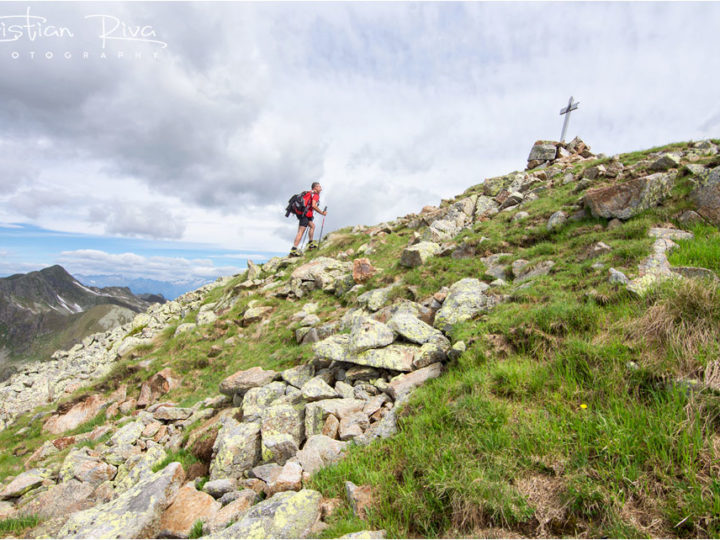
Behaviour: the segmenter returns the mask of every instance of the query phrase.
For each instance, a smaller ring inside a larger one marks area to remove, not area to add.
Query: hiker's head
[[[322,191],[322,188],[319,182],[313,182],[311,186],[311,189],[316,192],[319,193]]]

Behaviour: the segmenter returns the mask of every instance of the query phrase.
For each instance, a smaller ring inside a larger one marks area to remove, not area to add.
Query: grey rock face
[[[183,467],[178,463],[171,463],[165,468],[129,490],[113,501],[93,508],[72,514],[57,536],[64,538],[152,538],[159,532],[158,528],[161,514],[169,505],[180,488],[184,479]]]
[[[404,266],[412,268],[423,265],[429,258],[437,254],[441,250],[440,245],[434,242],[429,242],[425,241],[406,248],[402,253],[400,263]]]
[[[587,192],[584,198],[585,205],[589,208],[594,217],[615,218],[626,220],[641,212],[658,204],[668,196],[675,182],[675,174],[657,173],[649,176],[634,179],[630,181]]]
[[[549,219],[546,225],[547,230],[551,231],[552,230],[557,229],[561,227],[567,222],[567,215],[562,211],[558,211],[553,213]]]
[[[227,528],[208,538],[305,538],[310,535],[312,527],[318,520],[320,516],[320,503],[323,496],[318,492],[306,489],[298,492],[290,491],[275,494],[274,496],[251,507],[239,521]]]
[[[489,308],[488,307],[487,297],[483,293],[490,287],[486,284],[481,282],[475,278],[466,278],[457,282],[450,287],[450,291],[442,306],[435,316],[434,327],[443,331],[448,331],[454,324],[471,318],[478,313]]]
[[[244,472],[255,466],[260,460],[261,455],[260,440],[260,423],[245,423],[241,424],[231,418],[223,418],[223,425],[219,431],[213,447],[213,458],[210,468],[210,480],[225,478],[241,478]]]
[[[557,147],[553,144],[537,144],[532,147],[530,154],[527,159],[529,161],[547,161],[555,159],[557,154]]]

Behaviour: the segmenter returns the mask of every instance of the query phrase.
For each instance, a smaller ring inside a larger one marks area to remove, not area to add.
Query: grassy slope
[[[355,519],[346,504],[331,518],[327,537],[367,528],[384,528],[392,537],[419,536],[720,536],[720,487],[718,464],[720,445],[720,399],[709,391],[691,392],[671,380],[701,375],[707,363],[716,357],[720,323],[716,286],[661,288],[641,300],[608,283],[608,267],[620,268],[631,278],[652,244],[647,228],[671,221],[678,209],[687,207],[688,179],[677,185],[672,199],[613,230],[604,221],[587,218],[550,233],[544,228],[548,217],[558,209],[570,210],[581,194],[572,192],[576,183],[558,187],[523,208],[531,217],[517,225],[510,222],[513,213],[504,213],[463,233],[456,241],[475,245],[481,254],[507,252],[535,263],[552,258],[556,263],[551,275],[534,280],[528,288],[505,287],[511,301],[453,329],[453,340],[464,339],[469,350],[440,377],[418,390],[401,414],[399,435],[364,448],[353,448],[342,462],[315,475],[311,483],[327,496],[344,498],[344,480],[376,486],[377,504],[366,520]],[[256,365],[279,370],[311,360],[310,346],[297,346],[290,317],[308,301],[318,302],[322,322],[337,320],[356,296],[337,298],[316,290],[298,302],[260,298],[260,303],[275,308],[267,322],[243,328],[236,321],[254,295],[243,297],[215,324],[173,338],[174,326],[142,354],[152,362],[146,370],[137,368],[137,359],[121,361],[110,376],[94,386],[105,393],[126,382],[130,396],[138,393],[138,383],[167,365],[184,375],[185,385],[167,396],[185,406],[217,393],[217,384],[228,375]],[[371,238],[344,230],[318,254],[327,256],[368,243],[374,248],[369,258],[380,271],[365,289],[399,281],[394,295],[423,298],[465,276],[483,277],[484,270],[477,259],[434,258],[422,267],[408,271],[397,264],[413,230],[402,229],[387,236]],[[0,480],[19,471],[26,454],[50,437],[40,432],[42,420],[26,414],[16,425],[0,434]],[[720,248],[718,230],[705,227],[696,240],[683,243],[674,265],[710,261]],[[611,245],[612,252],[593,260],[582,260],[587,248],[599,240]],[[214,290],[205,302],[217,301],[243,279],[239,277],[222,290]],[[620,156],[627,165],[642,159],[649,151]],[[102,414],[75,432],[81,433],[103,422]],[[663,327],[656,328],[646,314],[662,315]],[[213,344],[224,348],[217,358],[207,358]],[[699,329],[688,343],[686,322]],[[15,433],[27,425],[28,430],[20,439]],[[69,449],[51,459],[57,464]],[[224,343],[230,337],[236,337],[234,346]]]

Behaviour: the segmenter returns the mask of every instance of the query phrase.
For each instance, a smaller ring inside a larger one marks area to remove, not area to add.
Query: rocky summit
[[[454,198],[386,223],[342,229],[326,235],[318,250],[298,258],[278,257],[136,314],[129,323],[90,336],[45,362],[27,364],[0,385],[0,532],[16,537],[109,538],[272,538],[718,536],[720,377],[716,343],[720,342],[718,196],[720,169],[719,140],[686,143],[610,157],[596,154],[578,137],[570,142],[536,141],[522,170],[486,180]]]

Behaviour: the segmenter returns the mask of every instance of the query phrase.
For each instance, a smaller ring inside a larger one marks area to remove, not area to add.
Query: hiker
[[[307,211],[303,214],[296,214],[299,221],[298,231],[292,249],[291,247],[290,256],[300,256],[301,254],[298,247],[306,228],[309,228],[309,239],[308,250],[318,249],[318,244],[313,239],[315,227],[313,213],[315,211],[324,216],[328,213],[323,211],[318,207],[320,193],[322,188],[319,182],[313,182],[311,186],[311,190],[303,195],[303,202]]]

